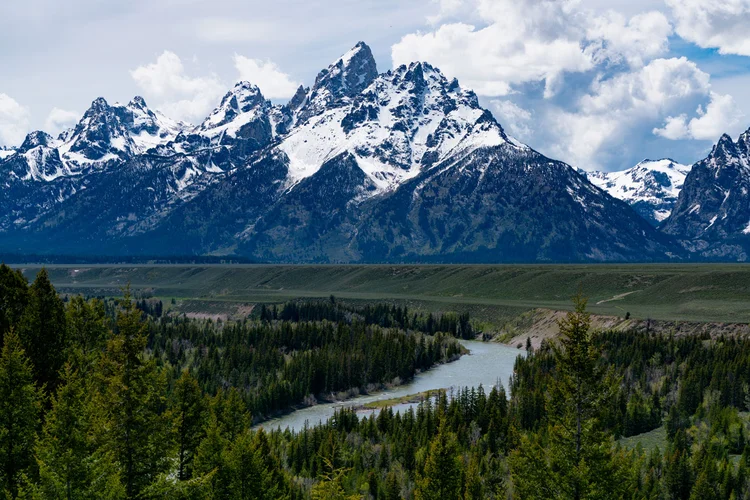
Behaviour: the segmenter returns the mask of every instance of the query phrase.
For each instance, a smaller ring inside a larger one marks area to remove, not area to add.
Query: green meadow
[[[60,291],[90,295],[117,295],[128,282],[134,291],[166,299],[176,298],[183,307],[210,312],[224,310],[237,304],[282,302],[291,299],[335,296],[350,301],[382,300],[408,304],[417,309],[470,311],[477,319],[491,322],[502,321],[534,308],[568,309],[572,295],[580,291],[589,298],[590,312],[624,317],[629,312],[632,318],[713,322],[750,322],[750,265],[736,264],[650,265],[187,265],[155,265],[47,265],[54,284]],[[39,271],[40,265],[18,265],[30,279]]]

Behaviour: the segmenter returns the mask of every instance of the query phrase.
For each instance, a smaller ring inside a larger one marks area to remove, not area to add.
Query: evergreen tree
[[[176,383],[172,397],[170,410],[172,429],[175,434],[175,441],[177,445],[178,469],[177,478],[182,481],[190,479],[193,475],[193,463],[196,451],[202,439],[205,419],[205,407],[204,398],[196,379],[190,375],[188,371],[184,370],[182,376]]]
[[[70,363],[66,363],[61,374],[61,384],[52,399],[51,409],[46,414],[42,433],[36,447],[36,459],[39,470],[39,485],[27,485],[26,490],[41,498],[74,499],[120,499],[125,497],[125,492],[116,467],[110,456],[97,453],[89,438],[92,424],[91,420],[92,410],[87,394],[91,388],[80,371],[74,369]]]
[[[61,384],[52,399],[51,407],[46,416],[42,434],[36,448],[36,457],[40,471],[40,477],[46,495],[50,498],[63,498],[67,499],[82,498],[90,483],[86,468],[86,460],[89,454],[87,436],[89,422],[85,413],[85,402],[84,397],[86,389],[83,378],[67,363],[63,370]]]
[[[667,459],[664,481],[665,488],[670,499],[679,500],[688,500],[692,486],[692,473],[686,452],[679,450],[675,450]]]
[[[247,409],[247,406],[240,393],[234,386],[228,390],[219,392],[212,402],[213,406],[213,410],[218,420],[225,438],[231,443],[246,430],[250,426],[251,420],[251,416]]]
[[[264,476],[268,473],[263,469],[261,458],[253,445],[251,431],[245,431],[233,443],[226,460],[229,471],[230,489],[231,498],[239,500],[258,500],[266,498],[263,485],[269,483],[268,478]]]
[[[211,489],[215,498],[220,499],[229,498],[229,475],[226,463],[227,451],[229,446],[227,441],[223,436],[221,425],[216,415],[212,413],[209,418],[204,437],[197,448],[194,463],[194,471],[197,476],[210,476]]]
[[[58,373],[64,362],[67,347],[64,305],[50,281],[47,271],[43,268],[38,274],[35,280],[29,288],[29,301],[19,324],[18,333],[25,350],[32,363],[35,376],[38,382],[46,387],[46,391],[53,392],[56,387]]]
[[[451,498],[460,498],[462,489],[462,466],[455,435],[447,428],[445,418],[440,421],[438,433],[431,441],[423,473],[419,475],[414,495],[416,500],[437,500]]]
[[[621,471],[612,452],[612,439],[600,427],[600,418],[611,396],[612,385],[598,362],[601,354],[594,345],[590,331],[590,316],[586,311],[586,300],[579,296],[574,301],[575,309],[559,322],[560,336],[559,346],[553,347],[556,372],[549,382],[548,424],[545,438],[524,439],[513,455],[513,479],[517,493],[522,497],[540,495],[549,498],[561,498],[578,500],[584,498],[619,498],[623,483]]]
[[[0,347],[4,344],[3,338],[6,333],[10,331],[11,327],[17,325],[28,303],[29,298],[28,285],[27,281],[20,270],[14,270],[4,264],[0,264]]]
[[[25,354],[18,336],[12,331],[5,335],[4,343],[0,357],[0,487],[15,496],[21,475],[29,470],[33,463],[33,450],[37,436],[36,431],[39,424],[42,398],[42,392],[34,383],[31,364]]]
[[[311,491],[311,496],[312,500],[352,500],[356,498],[361,498],[358,496],[347,496],[342,485],[342,478],[346,471],[342,468],[336,468],[330,459],[323,458],[325,469],[318,481],[313,487]]]
[[[70,344],[81,350],[85,358],[101,350],[110,334],[107,318],[103,302],[97,299],[86,301],[80,296],[73,296],[66,306],[66,321],[68,333],[68,339]]]
[[[401,488],[399,483],[399,479],[395,471],[391,470],[386,476],[385,485],[385,492],[384,496],[385,500],[401,500]]]
[[[464,494],[463,496],[464,500],[480,500],[484,498],[483,491],[483,486],[481,480],[479,458],[473,455],[472,455],[466,469],[464,485]]]
[[[110,452],[120,466],[122,479],[129,498],[134,498],[155,478],[165,470],[167,453],[169,449],[165,427],[165,420],[160,413],[163,409],[165,388],[162,374],[157,368],[153,359],[147,359],[145,353],[146,342],[145,325],[127,292],[117,315],[117,334],[108,342],[107,349],[99,365],[98,371],[100,390],[95,403],[102,413],[98,419],[96,433],[99,444],[105,451]]]
[[[286,481],[282,471],[282,465],[272,448],[265,431],[262,428],[254,432],[253,441],[253,447],[259,459],[259,465],[261,469],[262,487],[265,498],[270,499],[282,498],[282,494],[287,488]]]

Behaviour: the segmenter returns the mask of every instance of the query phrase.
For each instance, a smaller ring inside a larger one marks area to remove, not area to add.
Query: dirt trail
[[[632,291],[616,295],[611,298],[603,300],[597,302],[596,305],[599,305],[605,303],[624,299],[628,295],[642,291],[643,290],[635,290],[633,291]]]

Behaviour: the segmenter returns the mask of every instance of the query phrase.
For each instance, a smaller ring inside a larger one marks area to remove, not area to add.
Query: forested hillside
[[[750,366],[750,341],[744,338],[674,337],[632,332],[591,332],[583,299],[561,324],[560,342],[548,343],[518,359],[508,395],[503,387],[473,388],[440,395],[400,414],[388,408],[368,417],[343,409],[327,423],[297,432],[252,430],[252,422],[322,396],[345,395],[409,379],[418,371],[457,356],[461,349],[455,338],[474,336],[468,315],[424,315],[389,305],[345,306],[334,299],[256,308],[246,321],[218,323],[169,315],[159,300],[100,300],[58,296],[43,270],[30,286],[20,273],[0,265],[0,484],[5,498],[339,499],[620,498],[698,499],[749,498],[750,447],[747,443]],[[618,439],[664,428],[666,440],[648,449],[623,447]]]

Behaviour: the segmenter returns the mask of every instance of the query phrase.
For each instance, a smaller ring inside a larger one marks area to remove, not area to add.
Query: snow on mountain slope
[[[726,134],[721,137],[708,156],[695,164],[686,179],[678,200],[672,213],[661,228],[666,233],[677,237],[685,247],[705,258],[718,259],[732,258],[743,261],[750,259],[750,198],[750,130],[742,133],[736,142]]]
[[[258,87],[248,82],[238,82],[233,89],[224,96],[219,106],[196,128],[194,132],[210,138],[214,138],[225,135],[235,138],[242,127],[256,120],[261,119],[269,113],[270,103],[263,96]]]
[[[36,131],[28,134],[21,146],[6,157],[7,181],[38,181],[49,182],[60,177],[71,174],[69,170],[61,160],[56,147],[59,142],[54,140],[50,135],[40,131]]]
[[[58,147],[64,162],[72,164],[71,169],[95,163],[104,163],[114,160],[125,160],[136,155],[144,153],[157,145],[171,141],[183,130],[185,126],[149,109],[142,97],[135,97],[128,105],[115,104],[110,106],[104,98],[96,99],[70,134],[63,137],[62,143]]]
[[[112,107],[123,109],[120,113],[121,118],[128,128],[133,141],[139,153],[143,153],[161,144],[172,141],[184,130],[190,126],[185,123],[176,121],[163,115],[160,111],[150,110],[142,97],[136,96],[127,106],[116,105]]]
[[[115,104],[110,106],[105,99],[99,98],[94,101],[75,128],[64,132],[56,139],[41,131],[29,133],[22,145],[17,150],[5,151],[0,156],[0,161],[13,163],[11,170],[17,180],[49,182],[64,176],[77,176],[92,168],[99,169],[113,162],[121,162],[143,153],[158,145],[175,139],[186,126],[149,109],[142,97],[135,97],[128,105]]]
[[[628,170],[616,172],[586,172],[589,181],[607,192],[612,196],[628,203],[640,214],[654,225],[658,225],[669,216],[678,197],[691,166],[680,164],[668,158],[659,160],[644,160]]]
[[[309,90],[299,89],[286,111],[291,115],[287,119],[293,124],[298,124],[333,107],[337,107],[346,104],[365,89],[378,75],[376,62],[369,47],[364,42],[360,42],[318,74],[314,84]]]
[[[379,75],[370,47],[361,42],[320,72],[311,88],[301,87],[286,105],[273,105],[252,82],[239,82],[223,98],[211,115],[195,127],[173,122],[152,111],[140,97],[123,106],[96,99],[76,127],[54,139],[43,133],[29,136],[27,145],[0,161],[0,178],[13,179],[13,185],[0,193],[0,248],[53,248],[57,251],[122,254],[205,253],[233,253],[270,261],[304,262],[405,261],[558,261],[657,260],[673,258],[673,241],[561,162],[557,162],[508,137],[489,111],[481,107],[476,95],[426,62],[414,62]]]
[[[476,95],[471,91],[462,89],[456,81],[448,81],[440,71],[426,63],[413,63],[380,75],[359,95],[347,105],[332,108],[310,118],[295,128],[283,139],[279,147],[289,158],[288,186],[293,186],[303,179],[316,173],[322,164],[346,151],[353,154],[359,166],[378,188],[372,194],[392,189],[434,164],[459,151],[468,152],[478,147],[498,145],[509,141],[502,129],[479,104]]]

